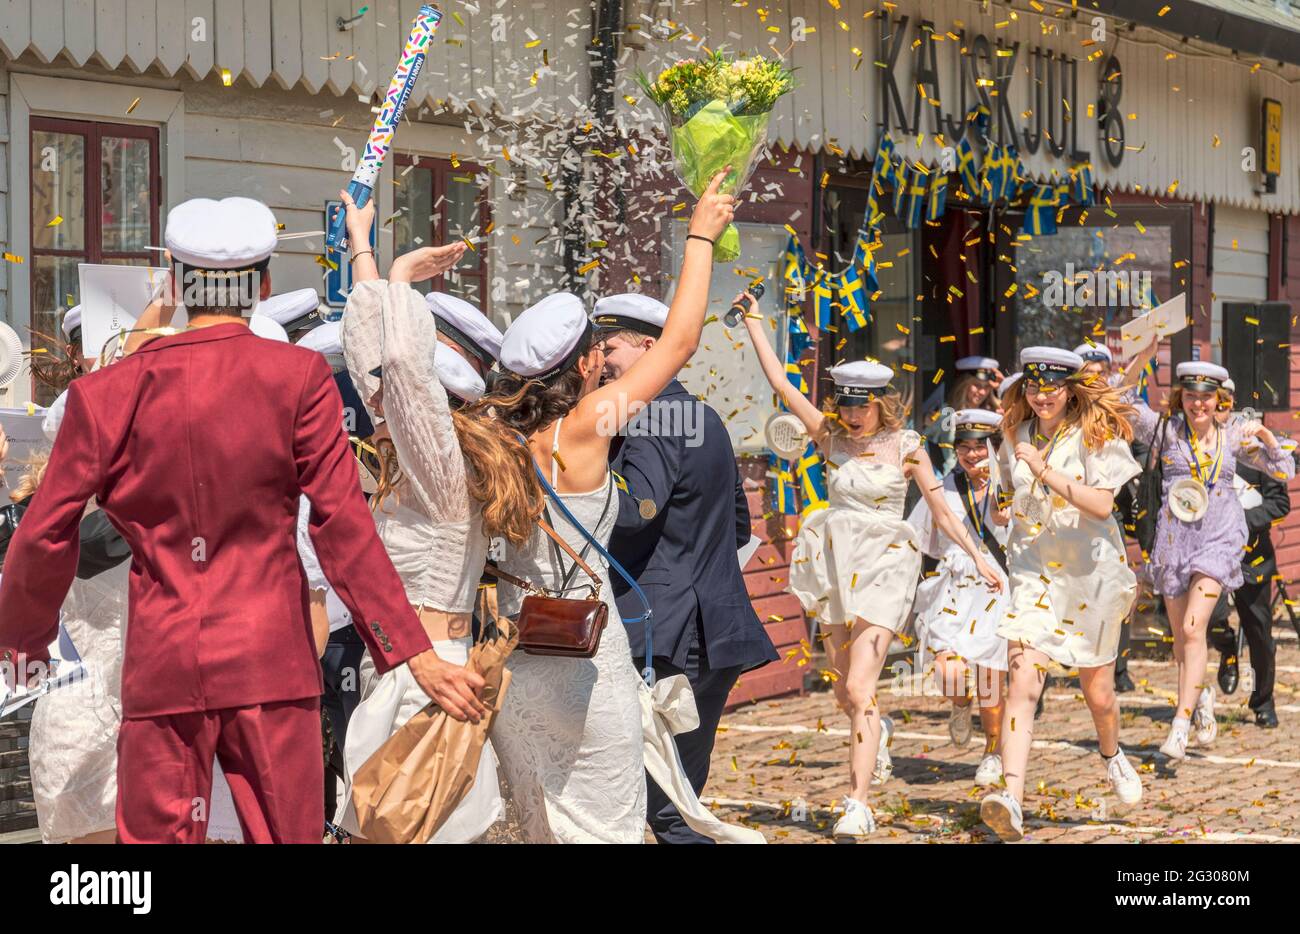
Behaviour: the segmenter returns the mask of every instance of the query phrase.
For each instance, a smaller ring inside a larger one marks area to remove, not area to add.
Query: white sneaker
[[[892,759],[889,747],[894,733],[894,722],[888,717],[882,715],[880,737],[875,766],[873,770],[872,784],[877,785],[886,783],[892,775],[893,767]]]
[[[1021,806],[1009,792],[996,792],[985,797],[981,802],[980,811],[981,820],[996,833],[1003,842],[1014,842],[1023,839],[1023,818]]]
[[[1160,748],[1160,752],[1171,760],[1178,761],[1185,759],[1188,742],[1188,729],[1173,726],[1166,740]]]
[[[1107,769],[1108,779],[1113,790],[1122,804],[1129,805],[1137,804],[1141,800],[1143,789],[1139,774],[1127,759],[1121,747],[1115,756],[1107,761]]]
[[[873,814],[870,809],[863,803],[851,798],[846,798],[844,802],[844,812],[838,819],[833,829],[833,837],[863,837],[872,833],[877,829]]]
[[[1200,745],[1210,745],[1217,736],[1218,728],[1217,721],[1214,714],[1215,692],[1213,687],[1204,687],[1200,694],[1192,716],[1192,723],[1195,730],[1195,740]]]
[[[972,731],[972,713],[975,702],[973,698],[965,706],[952,705],[948,726],[949,734],[954,745],[958,747],[964,747],[970,742]]]
[[[993,753],[988,753],[983,756],[975,774],[974,780],[976,785],[984,787],[995,787],[1001,784],[1003,773],[1003,767],[1000,755]]]

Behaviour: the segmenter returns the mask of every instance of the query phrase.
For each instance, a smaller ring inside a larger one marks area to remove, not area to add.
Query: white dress
[[[630,648],[610,584],[608,569],[593,549],[583,558],[601,577],[601,594],[610,614],[595,657],[588,659],[531,656],[518,649],[508,660],[512,681],[493,729],[493,739],[526,842],[591,843],[642,843],[645,835],[646,805],[641,703],[638,694],[643,685],[631,659]],[[572,561],[565,555],[561,569],[551,539],[537,529],[524,548],[510,548],[501,569],[521,579],[550,588],[557,587]],[[617,518],[618,504],[611,475],[591,492],[559,494],[566,506],[602,545],[607,544]],[[580,554],[587,541],[551,505],[552,527]],[[499,585],[499,611],[506,617],[516,617],[523,596],[518,589],[504,582]]]
[[[460,614],[471,613],[488,548],[480,511],[469,495],[465,466],[446,397],[435,368],[436,324],[422,297],[408,285],[375,280],[357,284],[350,293],[341,334],[350,375],[368,409],[381,384],[370,372],[382,365],[383,411],[403,477],[395,495],[375,509],[376,527],[413,606]],[[349,721],[344,753],[348,782],[334,823],[353,834],[359,833],[351,793],[351,778],[393,733],[430,702],[404,663],[376,678],[368,655],[361,671],[362,699]],[[494,751],[490,739],[484,746],[472,788],[429,843],[468,843],[480,837],[503,814]],[[469,638],[434,643],[434,650],[442,659],[464,665],[468,659]]]
[[[914,430],[883,432],[864,439],[852,439],[838,432],[830,434],[824,448],[829,465],[828,506],[806,518],[795,541],[790,572],[790,588],[807,612],[816,616],[821,624],[846,625],[858,619],[900,633],[907,623],[923,559],[913,527],[903,518],[909,482],[902,467],[923,441]]]
[[[923,579],[917,588],[914,606],[918,636],[925,648],[923,661],[928,662],[935,654],[946,651],[956,654],[969,664],[1000,671],[1007,671],[1007,642],[996,633],[1010,599],[1007,577],[976,528],[958,485],[955,471],[943,480],[943,496],[952,514],[962,517],[967,531],[979,545],[988,564],[1003,582],[1003,593],[993,593],[986,586],[973,561],[963,549],[940,531],[925,500],[918,502],[907,520],[915,528],[923,553],[939,560],[935,573]],[[1009,534],[1007,528],[990,523],[985,527],[1004,548]]]
[[[117,742],[121,713],[122,630],[127,611],[129,560],[91,578],[74,580],[63,605],[61,621],[87,670],[87,679],[61,687],[36,701],[30,728],[29,750],[31,783],[43,842],[61,843],[93,833],[115,829]]]
[[[1095,519],[1085,515],[1063,498],[1035,483],[1029,466],[1013,457],[1014,444],[1004,443],[999,454],[1004,487],[1010,477],[1017,497],[1041,495],[1052,503],[1040,528],[1025,520],[1030,515],[1013,499],[1011,530],[1007,546],[1011,595],[1010,604],[998,633],[1012,643],[1021,642],[1046,654],[1066,669],[1100,667],[1116,660],[1120,629],[1136,597],[1136,576],[1127,563],[1124,543],[1114,518]],[[1063,475],[1092,488],[1117,490],[1141,472],[1125,441],[1112,438],[1095,451],[1085,448],[1081,431],[1075,426],[1062,435],[1052,449],[1047,463]],[[1018,426],[1016,442],[1029,441],[1032,421]]]

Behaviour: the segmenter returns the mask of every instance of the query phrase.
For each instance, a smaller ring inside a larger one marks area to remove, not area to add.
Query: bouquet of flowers
[[[761,152],[766,147],[768,122],[775,102],[794,87],[792,70],[782,62],[758,56],[730,59],[715,51],[702,60],[687,59],[664,69],[653,82],[643,73],[637,78],[646,95],[662,109],[667,122],[676,171],[683,184],[698,198],[714,175],[730,165],[732,171],[719,190],[734,195],[746,186]],[[714,261],[729,262],[739,257],[739,234],[733,224],[720,237],[714,250]]]

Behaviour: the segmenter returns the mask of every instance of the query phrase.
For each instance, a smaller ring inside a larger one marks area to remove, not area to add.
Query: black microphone
[[[733,327],[740,322],[748,310],[748,304],[741,298],[731,306],[724,316],[724,324],[728,327]],[[762,282],[756,282],[746,290],[757,299],[761,299],[766,291]]]

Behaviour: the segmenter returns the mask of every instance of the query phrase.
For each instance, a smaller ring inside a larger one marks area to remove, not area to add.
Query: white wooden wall
[[[0,67],[0,252],[11,252],[11,247],[9,200],[10,181],[8,168],[9,164],[8,73]],[[10,271],[8,262],[0,261],[0,320],[10,321],[8,296]]]
[[[1224,302],[1262,302],[1267,300],[1268,283],[1269,217],[1266,213],[1216,204],[1213,235],[1213,270],[1211,289],[1213,298],[1211,324],[1212,360],[1221,363],[1223,326],[1222,307]]]
[[[1168,59],[1168,47],[1179,49],[1179,39],[1144,28],[1122,33],[1109,21],[1106,49],[1113,47],[1123,69],[1124,87],[1121,103],[1128,145],[1142,151],[1127,151],[1119,168],[1111,168],[1100,155],[1092,120],[1079,133],[1080,145],[1092,152],[1095,179],[1117,190],[1164,194],[1176,180],[1178,196],[1276,212],[1300,213],[1300,82],[1300,68],[1263,64],[1258,70],[1223,53],[1204,58],[1189,48]],[[654,75],[665,63],[699,54],[703,48],[786,55],[797,70],[798,90],[779,104],[772,127],[779,142],[817,151],[833,145],[855,156],[873,157],[880,132],[879,31],[875,3],[784,0],[740,6],[714,0],[676,0],[674,19],[689,31],[671,43],[650,41],[645,52],[628,50],[623,57],[624,94],[639,100],[634,107],[620,101],[624,120],[656,127],[661,121],[631,79],[638,68]],[[909,16],[907,39],[896,66],[896,81],[909,116],[915,87],[911,79],[915,22],[930,19],[938,32],[966,31],[1021,46],[1011,90],[1011,112],[1018,116],[1033,107],[1028,50],[1036,46],[1065,52],[1078,59],[1079,103],[1095,100],[1100,61],[1083,60],[1099,46],[1085,46],[1091,26],[1081,22],[1066,32],[1057,18],[1036,13],[1025,0],[1014,0],[1017,18],[1012,22],[1005,3],[990,4],[988,16],[974,0],[899,0],[891,5],[893,19]],[[1253,192],[1259,175],[1241,171],[1241,148],[1259,145],[1260,100],[1267,96],[1282,101],[1284,171],[1277,194],[1260,197]],[[955,61],[958,43],[949,38],[937,42],[941,101],[952,111],[960,99]],[[901,152],[935,163],[942,148],[932,135],[923,102],[924,143],[893,134]],[[1047,155],[1045,144],[1036,156],[1022,155],[1027,171],[1035,175],[1069,166]],[[801,16],[812,30],[803,42],[791,42],[792,21]],[[1056,34],[1043,34],[1044,22],[1055,26]],[[759,7],[768,14],[760,23]]]
[[[342,95],[384,93],[420,0],[370,0],[370,9],[349,31],[339,31],[335,21],[364,5],[346,0],[0,0],[0,56],[15,59],[25,54],[44,64],[63,57],[77,67],[92,62],[108,69],[142,73],[153,68],[169,77],[183,74],[200,80],[228,70],[232,81],[258,88],[269,85]],[[491,0],[450,0],[441,4],[445,15],[411,105],[475,104],[514,117],[572,112],[575,107],[570,95],[585,104],[591,7],[581,0],[521,0],[507,4]],[[494,39],[493,17],[502,17]]]

